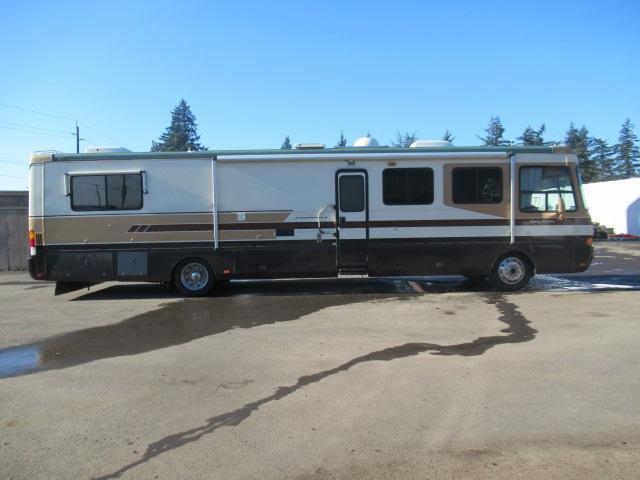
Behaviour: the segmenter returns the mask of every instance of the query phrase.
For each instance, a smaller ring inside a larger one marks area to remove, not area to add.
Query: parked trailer
[[[186,296],[207,295],[216,282],[243,278],[334,277],[348,272],[372,276],[451,275],[488,278],[494,289],[515,290],[523,287],[534,273],[584,272],[592,261],[591,222],[581,194],[576,155],[565,147],[454,147],[446,142],[418,142],[410,148],[367,147],[325,148],[320,145],[301,145],[291,150],[263,150],[143,153],[97,151],[83,154],[33,153],[30,160],[29,234],[31,250],[29,269],[34,279],[59,281],[59,287],[79,286],[113,280],[171,282]]]

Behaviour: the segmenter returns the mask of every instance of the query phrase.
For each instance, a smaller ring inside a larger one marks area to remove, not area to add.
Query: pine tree
[[[393,147],[406,148],[410,147],[411,144],[416,141],[417,137],[417,132],[413,132],[413,134],[409,134],[407,131],[403,136],[398,130],[396,140],[391,142]]]
[[[615,179],[616,174],[614,169],[615,161],[612,149],[604,139],[591,137],[589,140],[589,156],[594,165],[597,174],[588,180],[589,182],[600,181],[605,181]]]
[[[598,166],[590,157],[589,144],[589,131],[584,125],[579,129],[575,128],[574,123],[571,121],[569,129],[566,133],[565,144],[575,151],[578,159],[581,176],[583,180],[587,183],[594,181],[599,177]]]
[[[343,135],[343,131],[341,129],[340,134],[340,136],[336,145],[336,148],[343,148],[347,146],[348,142],[347,138]]]
[[[615,168],[619,178],[630,178],[640,173],[640,150],[638,146],[638,138],[633,130],[634,126],[627,117],[621,128],[618,141],[614,148],[615,158],[616,164]]]
[[[486,134],[486,137],[479,137],[483,142],[485,146],[500,146],[511,145],[511,141],[505,139],[504,136],[505,129],[503,126],[499,117],[495,116],[490,118],[489,125],[485,130]]]
[[[544,145],[543,135],[546,129],[545,124],[542,124],[538,130],[534,130],[530,125],[525,129],[523,133],[518,139],[523,145],[528,146],[540,146]]]
[[[182,98],[178,105],[173,109],[172,113],[171,124],[159,138],[158,142],[152,141],[151,151],[195,151],[206,150],[206,148],[199,143],[200,137],[197,133],[197,129],[196,118],[185,100]]]
[[[292,146],[289,135],[286,135],[283,142],[282,143],[280,148],[283,149],[292,149]]]
[[[443,133],[442,139],[443,141],[447,141],[452,143],[455,138],[455,136],[447,129],[446,128],[444,135]]]

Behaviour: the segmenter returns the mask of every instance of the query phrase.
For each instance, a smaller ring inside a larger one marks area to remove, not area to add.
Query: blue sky
[[[454,133],[457,146],[477,144],[491,114],[501,116],[509,138],[516,138],[527,125],[547,124],[547,139],[562,139],[570,121],[586,125],[593,134],[615,142],[620,125],[627,116],[640,125],[640,1],[435,2],[373,1],[221,2],[180,1],[38,2],[0,0],[0,127],[22,128],[27,125],[50,129],[43,131],[63,138],[0,128],[0,189],[24,188],[28,152],[45,149],[74,151],[73,122],[5,107],[11,105],[81,120],[81,136],[98,145],[123,145],[133,150],[147,150],[168,124],[172,107],[184,96],[197,117],[202,142],[210,148],[277,148],[287,133],[294,142],[323,142],[333,146],[342,128],[350,142],[369,131],[384,145],[399,131],[416,131],[421,139],[439,138],[447,127]]]

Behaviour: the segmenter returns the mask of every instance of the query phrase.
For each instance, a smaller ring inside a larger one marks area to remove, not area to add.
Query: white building
[[[633,178],[629,179],[601,182],[583,185],[586,203],[593,221],[613,229],[616,234],[622,233],[640,235],[640,178]]]

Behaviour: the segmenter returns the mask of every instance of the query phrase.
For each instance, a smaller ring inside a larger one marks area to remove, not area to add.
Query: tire
[[[192,297],[200,297],[205,296],[212,290],[215,281],[213,271],[206,261],[199,258],[189,258],[180,262],[174,270],[173,277],[173,283],[176,288],[182,295]]]
[[[533,274],[533,266],[529,259],[522,255],[517,253],[508,253],[498,258],[492,269],[489,277],[489,281],[493,289],[499,291],[516,291],[522,289],[529,281]]]

